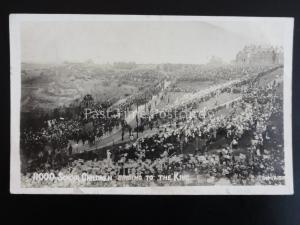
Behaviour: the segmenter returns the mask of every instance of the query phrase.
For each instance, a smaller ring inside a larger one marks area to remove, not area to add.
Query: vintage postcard
[[[11,14],[10,19],[11,101],[11,149],[10,192],[16,194],[128,194],[147,195],[151,194],[172,195],[248,195],[257,194],[264,195],[293,194],[292,149],[292,78],[293,18],[170,16],[107,15],[83,15]]]

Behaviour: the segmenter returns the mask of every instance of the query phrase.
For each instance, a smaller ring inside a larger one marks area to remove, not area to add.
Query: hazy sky
[[[280,24],[272,22],[214,22],[210,23],[197,21],[174,21],[170,22],[166,21],[162,22],[154,21],[150,22],[144,21],[106,22],[102,21],[94,22],[47,22],[23,22],[21,26],[21,46],[22,62],[55,63],[66,61],[82,62],[91,59],[97,63],[103,63],[119,61],[134,61],[138,63],[193,63],[197,64],[207,62],[210,57],[214,55],[222,58],[227,61],[234,59],[237,52],[243,48],[246,44],[269,44],[279,46],[283,46],[283,28]]]

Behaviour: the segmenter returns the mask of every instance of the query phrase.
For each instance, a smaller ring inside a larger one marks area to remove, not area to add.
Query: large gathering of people
[[[179,180],[170,184],[159,179],[160,176],[177,173],[183,175],[188,174],[197,178],[191,181],[190,185],[203,184],[214,184],[222,179],[237,185],[274,184],[282,184],[284,179],[267,179],[275,176],[284,177],[284,165],[282,131],[282,125],[273,122],[280,120],[282,115],[282,96],[278,91],[282,82],[273,80],[263,86],[258,85],[260,78],[274,69],[268,68],[266,73],[266,67],[244,68],[245,76],[237,78],[236,74],[242,72],[235,67],[223,71],[222,79],[230,78],[230,83],[215,86],[203,92],[196,92],[180,103],[171,105],[165,108],[163,119],[160,112],[141,119],[140,125],[145,129],[152,130],[155,126],[155,131],[150,134],[146,134],[135,140],[130,141],[106,150],[106,158],[81,159],[73,155],[68,140],[95,142],[95,137],[100,137],[112,131],[114,127],[126,128],[130,127],[121,116],[116,116],[76,120],[57,120],[38,131],[24,130],[21,137],[21,146],[33,155],[29,157],[32,162],[23,174],[22,178],[25,185],[29,186],[40,185],[57,185],[68,186],[70,181],[63,183],[35,182],[31,179],[33,172],[43,172],[62,173],[72,175],[86,173],[112,177],[112,181],[102,182],[92,181],[77,185],[92,186],[119,186],[126,185],[137,186],[160,185],[177,185],[185,181]],[[162,91],[163,84],[159,84],[151,89],[144,97],[136,96],[131,97],[121,104],[116,106],[123,111],[130,110],[131,105],[147,103],[154,95],[158,95]],[[204,110],[199,108],[201,104],[224,93],[234,93],[240,93],[239,97],[228,102],[216,104]],[[119,176],[130,176],[141,177],[141,179],[126,180],[120,182],[115,178]],[[215,69],[213,76],[218,79],[219,70]],[[149,181],[144,177],[152,175],[154,179]],[[184,111],[190,114],[178,117]],[[112,106],[108,104],[105,109],[107,110]],[[112,114],[117,115],[113,110]]]
[[[92,95],[85,95],[80,104],[81,109],[79,119],[68,118],[60,118],[45,121],[45,125],[37,129],[33,129],[32,127],[25,127],[21,133],[21,146],[25,157],[28,158],[32,165],[28,168],[35,168],[39,164],[43,164],[47,161],[55,162],[56,155],[64,156],[64,158],[68,157],[70,151],[66,149],[70,146],[70,140],[77,142],[93,144],[103,136],[111,134],[114,129],[127,129],[130,134],[133,128],[125,121],[124,115],[138,105],[142,105],[161,90],[164,84],[163,81],[145,90],[143,94],[139,93],[131,96],[125,102],[115,105],[114,105],[109,101],[99,103],[94,101]],[[91,116],[87,116],[85,112],[87,108],[92,112],[97,111],[102,113],[96,116],[91,113]]]
[[[220,65],[216,66],[212,65],[201,65],[194,67],[188,67],[178,72],[178,80],[185,81],[218,81],[229,80],[244,77],[248,75],[255,74],[257,74],[263,71],[265,71],[272,68],[272,66],[264,65],[255,65],[257,66],[249,65],[245,65],[247,64],[241,65],[236,64],[232,65],[224,64],[225,65]]]

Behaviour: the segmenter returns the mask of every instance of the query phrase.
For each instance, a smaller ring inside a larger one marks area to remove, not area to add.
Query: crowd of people
[[[91,95],[85,95],[80,104],[80,116],[76,119],[59,117],[55,119],[44,121],[44,124],[40,128],[26,127],[21,131],[21,146],[24,157],[27,158],[30,165],[28,169],[37,167],[37,164],[43,164],[48,161],[55,162],[57,157],[62,158],[66,158],[71,154],[70,145],[70,141],[74,141],[78,144],[79,140],[84,144],[87,142],[91,145],[104,136],[110,135],[114,129],[118,129],[127,130],[130,134],[133,129],[126,121],[125,118],[126,113],[130,111],[135,106],[143,104],[154,96],[158,94],[163,87],[164,83],[160,82],[141,93],[138,93],[129,97],[125,102],[114,106],[111,101],[100,102],[95,102]],[[95,115],[87,116],[85,109],[87,109],[91,112],[101,112],[101,115]],[[51,164],[61,164],[60,160],[59,162]]]
[[[231,65],[225,64],[223,65],[216,66],[212,65],[202,65],[194,68],[194,67],[189,68],[189,67],[184,70],[181,70],[179,74],[178,73],[179,78],[178,79],[182,81],[212,81],[229,80],[234,79],[241,78],[248,75],[261,73],[260,72],[268,70],[272,68],[272,66],[252,65],[241,65],[235,64]]]
[[[116,149],[108,150],[106,159],[82,160],[67,161],[65,165],[58,168],[52,167],[47,163],[43,164],[48,166],[37,167],[41,171],[51,171],[55,173],[62,172],[68,174],[78,174],[85,172],[92,174],[115,177],[123,175],[141,176],[143,179],[118,182],[114,179],[108,182],[93,182],[82,184],[89,186],[98,185],[116,186],[120,185],[147,186],[151,183],[162,185],[167,184],[157,178],[161,175],[168,175],[176,173],[194,175],[198,178],[192,181],[191,184],[208,183],[216,183],[219,179],[224,178],[232,184],[243,185],[258,184],[282,184],[285,179],[268,179],[274,177],[284,177],[283,143],[282,138],[282,127],[277,124],[272,124],[273,120],[277,121],[282,115],[282,96],[277,91],[281,82],[273,81],[262,87],[257,84],[260,77],[264,75],[263,73],[255,78],[244,80],[233,85],[230,89],[234,87],[241,90],[242,97],[228,103],[218,105],[200,113],[191,114],[191,116],[178,119],[171,119],[160,124],[158,131],[153,134],[140,138],[136,142],[120,146]],[[195,110],[200,102],[206,101],[217,94],[221,90],[216,90],[216,92],[176,107],[179,112],[184,109]],[[33,185],[31,179],[32,173],[28,173],[23,176],[24,184]],[[211,150],[208,150],[210,146],[219,141],[223,140],[222,144]],[[147,175],[153,176],[155,181],[149,181],[144,179]],[[189,148],[194,150],[188,154],[183,152]],[[174,186],[185,181],[175,181]],[[224,87],[221,91],[229,91]]]
[[[146,104],[150,100],[151,100],[153,96],[157,96],[162,90],[164,87],[164,85],[165,81],[164,80],[155,83],[149,87],[143,88],[140,93],[135,94],[131,96],[127,97],[125,101],[119,104],[113,106],[115,107],[112,108],[117,109],[122,112],[126,112],[126,113],[131,110],[134,107]]]

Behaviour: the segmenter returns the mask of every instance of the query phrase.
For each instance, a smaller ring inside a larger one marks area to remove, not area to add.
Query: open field
[[[259,86],[264,86],[268,83],[276,79],[282,79],[283,71],[284,73],[283,68],[280,68],[272,72],[265,75],[259,79]]]
[[[122,79],[128,72],[128,70],[100,68],[95,65],[88,65],[82,64],[76,65],[64,64],[57,66],[33,64],[22,64],[22,111],[30,111],[35,108],[50,109],[61,106],[68,105],[73,101],[82,97],[87,94],[92,94],[96,100],[101,102],[106,100],[117,101],[138,92],[140,87],[152,84],[148,81],[138,80]]]

